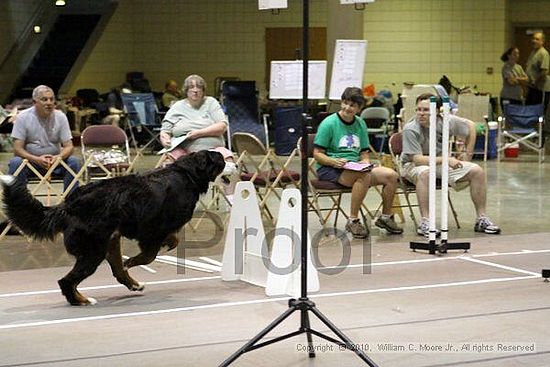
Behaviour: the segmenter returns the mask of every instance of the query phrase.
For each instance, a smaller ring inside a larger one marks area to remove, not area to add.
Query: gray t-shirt
[[[212,97],[206,97],[199,108],[192,107],[186,99],[175,102],[168,111],[163,120],[161,130],[172,134],[172,136],[177,137],[187,134],[191,130],[202,129],[218,122],[225,122],[227,125],[227,118],[218,101]],[[202,150],[206,150],[218,147],[225,146],[223,136],[216,137],[212,136],[199,138],[182,144],[182,148],[190,152],[194,152]]]
[[[424,128],[414,119],[405,125],[402,132],[403,142],[403,148],[401,156],[402,163],[407,163],[411,162],[412,155],[420,154],[427,155],[429,154],[429,128]],[[449,136],[467,137],[469,134],[469,120],[453,115],[451,115],[449,119]],[[440,156],[442,151],[442,116],[437,117],[436,146],[437,156]]]
[[[544,91],[550,91],[550,79],[547,74],[550,69],[550,56],[547,50],[543,46],[537,50],[532,51],[530,55],[526,64],[526,72],[529,78],[529,82],[530,86],[539,90]],[[545,75],[544,79],[538,80],[539,76],[543,74],[543,72]]]
[[[513,85],[508,82],[507,78],[511,76],[516,77],[525,77],[526,75],[521,65],[517,64],[512,65],[508,63],[505,63],[502,68],[502,72],[503,86],[501,92],[500,97],[504,99],[508,99],[523,100],[523,91],[521,85],[517,84]]]
[[[13,128],[11,136],[15,139],[23,140],[25,143],[25,150],[31,154],[38,156],[46,154],[56,155],[60,153],[61,149],[63,143],[72,139],[70,128],[66,115],[62,112],[58,110],[54,110],[50,116],[44,120],[40,119],[37,114],[34,106],[21,112],[18,116]]]

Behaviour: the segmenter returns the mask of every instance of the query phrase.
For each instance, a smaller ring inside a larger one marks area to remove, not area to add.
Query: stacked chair
[[[88,127],[82,132],[81,141],[82,154],[84,161],[83,168],[85,181],[88,182],[92,180],[103,179],[124,175],[132,172],[133,165],[135,161],[131,161],[129,143],[126,133],[121,128],[110,125],[94,125]]]

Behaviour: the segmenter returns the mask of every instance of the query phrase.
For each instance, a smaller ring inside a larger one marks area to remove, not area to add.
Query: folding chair
[[[292,170],[289,167],[297,153],[296,147],[283,162],[272,150],[267,148],[257,137],[250,133],[239,132],[232,135],[232,146],[239,156],[236,162],[241,172],[240,179],[244,181],[251,181],[258,190],[258,194],[260,198],[260,208],[263,215],[269,220],[273,222],[274,218],[267,204],[271,194],[274,194],[280,201],[280,195],[276,189],[281,188],[283,189],[289,186],[299,187],[300,173]]]
[[[375,140],[380,142],[376,148],[379,153],[383,153],[385,149],[386,141],[388,138],[389,129],[389,125],[391,121],[391,117],[390,112],[387,108],[383,107],[368,107],[363,110],[360,116],[365,122],[367,126],[369,135],[374,138],[371,142],[372,146]]]
[[[398,174],[399,180],[399,186],[395,196],[401,195],[405,197],[406,205],[399,202],[394,201],[392,208],[400,208],[407,207],[409,210],[410,216],[416,228],[418,225],[414,212],[412,208],[420,206],[416,201],[412,205],[409,195],[416,195],[416,185],[406,179],[402,175],[402,169],[400,156],[403,150],[402,133],[400,132],[391,135],[388,143],[390,152],[394,165],[395,170]],[[448,199],[450,208],[454,218],[457,228],[460,228],[457,213],[453,205],[449,191]],[[441,190],[441,183],[439,178],[436,183],[436,188]]]
[[[78,172],[74,172],[59,156],[44,173],[37,169],[32,163],[25,158],[14,173],[14,176],[18,176],[21,171],[25,168],[28,168],[32,174],[28,176],[28,184],[33,186],[30,190],[31,194],[36,197],[45,197],[46,199],[45,205],[47,206],[54,205],[62,201],[65,197],[79,181],[84,172],[83,168]],[[74,178],[65,190],[61,189],[61,190],[55,188],[54,185],[64,185],[63,177],[54,176],[54,170],[60,166],[63,166]],[[52,198],[56,198],[56,200],[52,202]]]
[[[232,135],[238,132],[244,132],[252,134],[258,138],[260,142],[267,147],[269,146],[267,126],[267,115],[264,115],[261,124],[259,117],[259,110],[258,93],[255,85],[255,81],[225,81],[222,85],[222,104],[228,117],[228,146],[232,151]]]
[[[316,162],[313,156],[315,134],[308,134],[308,149],[307,153],[308,161],[308,169],[310,178],[308,180],[309,193],[308,204],[308,211],[312,211],[316,213],[322,226],[325,227],[332,213],[335,213],[334,224],[335,228],[337,225],[340,212],[346,220],[350,217],[341,206],[343,194],[351,194],[352,189],[334,182],[319,180],[317,174],[315,167]],[[360,212],[364,223],[368,223],[364,210],[368,212],[370,219],[374,218],[363,203]],[[321,206],[321,198],[328,198],[330,201],[328,206]],[[301,153],[301,139],[298,140],[298,148]],[[326,216],[322,212],[327,212]]]
[[[131,172],[135,161],[131,161],[129,143],[126,133],[121,128],[110,125],[95,125],[86,128],[82,133],[81,140],[82,155],[84,160],[83,166],[85,170],[85,181],[88,182],[93,179],[104,179],[112,177],[125,175]]]
[[[500,162],[501,152],[506,149],[515,144],[520,144],[537,153],[539,163],[544,162],[544,138],[543,134],[544,114],[544,108],[542,104],[536,105],[520,105],[506,104],[504,107],[504,117],[499,117],[497,141],[497,157]]]
[[[161,121],[156,100],[153,93],[134,93],[130,94],[124,93],[121,96],[125,112],[127,116],[128,127],[134,147],[139,154],[142,154],[148,147],[154,150],[161,145],[159,137],[161,125]]]

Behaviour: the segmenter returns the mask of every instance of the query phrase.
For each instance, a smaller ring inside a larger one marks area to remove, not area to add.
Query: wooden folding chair
[[[61,202],[64,198],[82,178],[84,171],[83,166],[79,172],[74,172],[59,156],[51,165],[47,171],[43,173],[34,166],[28,160],[24,159],[21,164],[14,173],[14,176],[18,176],[21,171],[25,168],[27,168],[31,171],[33,175],[29,175],[28,180],[29,184],[34,185],[30,190],[32,195],[40,197],[42,196],[46,197],[46,204],[47,206]],[[54,170],[61,165],[74,177],[69,186],[64,190],[55,190],[53,184],[59,184],[63,185],[63,178],[55,177],[53,175]],[[41,193],[42,188],[46,188],[46,193]],[[54,202],[52,202],[52,196],[58,199]]]
[[[299,187],[300,173],[290,169],[290,165],[296,156],[299,150],[295,149],[283,160],[272,151],[274,150],[266,148],[258,138],[251,133],[239,132],[232,135],[232,146],[239,156],[236,163],[241,171],[240,179],[244,181],[251,181],[257,189],[260,200],[260,208],[263,215],[274,224],[275,219],[268,206],[268,200],[272,194],[280,201],[281,197],[276,189],[283,189],[289,186]]]
[[[341,206],[343,194],[351,194],[352,189],[334,182],[328,181],[324,181],[319,179],[315,168],[316,162],[313,156],[315,134],[308,134],[308,152],[307,150],[309,175],[308,184],[309,191],[308,204],[308,211],[312,211],[316,213],[322,226],[325,227],[331,215],[335,214],[333,227],[336,227],[338,222],[339,214],[342,214],[346,220],[349,219],[349,215]],[[372,220],[373,216],[368,209],[363,203],[360,212],[364,223],[368,223],[365,211]],[[323,198],[328,198],[330,201],[328,206],[323,206],[321,202]],[[298,148],[301,153],[301,137],[298,142]]]

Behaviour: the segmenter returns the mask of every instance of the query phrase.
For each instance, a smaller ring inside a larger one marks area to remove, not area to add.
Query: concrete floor
[[[410,251],[408,241],[418,240],[411,220],[406,215],[405,234],[392,237],[374,229],[369,241],[352,240],[350,258],[341,267],[342,249],[335,241],[325,240],[318,246],[320,291],[309,295],[320,311],[357,344],[380,366],[549,366],[550,336],[547,325],[550,314],[550,285],[540,278],[541,268],[550,268],[549,228],[550,209],[548,205],[550,165],[537,165],[534,157],[487,163],[488,183],[488,214],[504,231],[498,236],[473,233],[474,215],[468,191],[452,194],[460,217],[461,229],[450,223],[450,238],[470,241],[472,248],[467,254],[455,251],[441,257]],[[0,366],[217,366],[287,309],[288,296],[266,297],[264,289],[244,282],[223,282],[218,271],[206,272],[181,268],[170,262],[155,261],[149,267],[130,270],[134,277],[147,283],[144,293],[133,293],[116,283],[105,263],[81,285],[82,292],[98,300],[98,305],[87,307],[70,307],[59,293],[56,281],[70,269],[73,261],[65,252],[61,243],[29,243],[22,236],[8,236],[0,241]],[[305,351],[306,337],[301,335],[245,354],[234,362],[234,366],[354,366],[367,365],[352,353],[314,336],[317,357],[311,360]],[[224,240],[206,249],[181,248],[165,255],[204,262],[204,256],[221,262]],[[297,330],[301,323],[296,312],[271,332],[267,339]],[[213,229],[206,221],[195,231],[188,228],[180,234],[189,243]],[[310,313],[312,328],[331,336],[329,329]],[[372,191],[367,197],[367,204],[371,209],[377,206],[380,197]],[[308,222],[311,235],[321,227],[311,213]],[[137,249],[133,242],[124,241],[124,252],[130,255]],[[141,169],[150,166],[155,157],[147,157],[140,164]],[[0,155],[3,168],[9,156]],[[222,219],[227,220],[227,213],[219,212]],[[277,202],[271,204],[277,213]]]

